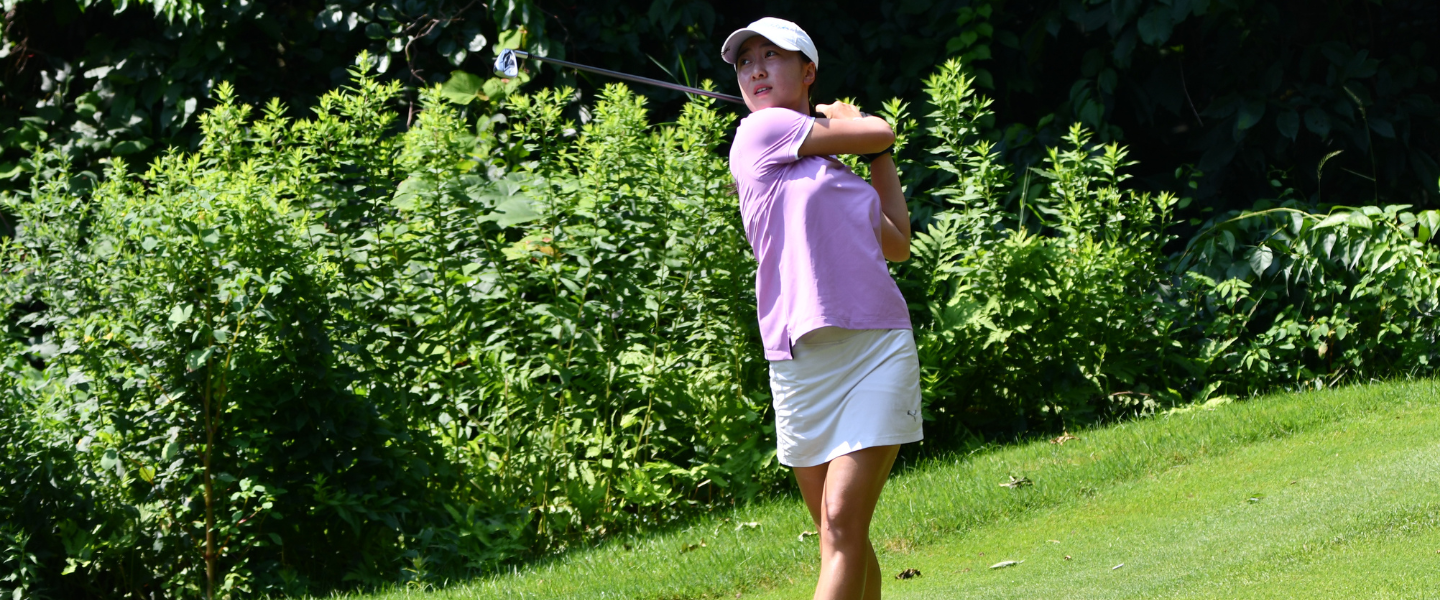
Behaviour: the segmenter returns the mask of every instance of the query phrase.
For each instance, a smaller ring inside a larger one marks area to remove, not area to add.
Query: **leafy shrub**
[[[564,89],[513,98],[505,115],[483,115],[473,125],[431,89],[415,127],[396,137],[388,105],[399,88],[358,72],[354,87],[323,97],[313,120],[289,120],[276,102],[255,119],[224,85],[202,120],[205,138],[197,152],[167,154],[136,177],[118,160],[91,195],[80,194],[63,168],[8,205],[25,224],[4,253],[6,302],[29,345],[11,350],[4,408],[17,428],[7,429],[6,512],[25,527],[5,529],[7,574],[28,586],[95,595],[197,596],[207,584],[226,596],[326,588],[346,580],[430,583],[641,524],[668,522],[698,503],[751,496],[774,485],[779,473],[761,416],[767,403],[749,283],[753,267],[735,213],[724,160],[714,151],[732,122],[706,105],[693,105],[675,124],[648,130],[642,100],[619,87],[609,90],[580,131],[560,117],[573,96]],[[43,529],[20,517],[53,514],[56,527]]]
[[[927,231],[916,234],[914,264],[901,271],[927,309],[918,332],[931,433],[948,436],[1019,434],[1036,427],[1047,430],[1117,412],[1148,412],[1188,400],[1245,397],[1280,388],[1330,386],[1344,380],[1435,372],[1440,255],[1431,241],[1440,225],[1438,211],[1411,212],[1407,206],[1347,208],[1307,206],[1286,189],[1279,200],[1216,217],[1174,257],[1164,255],[1174,211],[1187,203],[1170,194],[1150,195],[1124,190],[1126,153],[1118,144],[1099,146],[1077,124],[1040,166],[1026,173],[1022,189],[1014,189],[1014,176],[999,164],[995,147],[983,140],[990,101],[976,96],[959,63],[952,60],[927,81],[936,144],[929,167],[942,175],[925,181],[931,198],[954,206],[936,214]]]
[[[642,99],[615,85],[571,122],[572,89],[509,96],[495,115],[452,86],[424,90],[421,111],[402,133],[392,106],[400,86],[378,81],[363,56],[350,87],[322,96],[311,119],[290,119],[277,101],[256,112],[219,85],[196,152],[168,152],[138,175],[117,159],[94,190],[74,180],[63,155],[36,156],[50,167],[4,206],[23,223],[0,255],[9,336],[0,345],[0,480],[0,584],[26,594],[194,596],[209,590],[235,598],[401,581],[420,588],[754,496],[781,482],[767,413],[768,393],[753,304],[753,268],[720,147],[735,122],[705,99],[690,103],[674,123],[651,124]],[[1125,190],[1126,151],[1074,127],[1041,168],[1017,176],[997,162],[988,105],[954,61],[927,80],[932,112],[920,132],[901,101],[885,105],[907,155],[926,154],[905,176],[922,223],[912,261],[895,269],[914,307],[931,441],[1055,429],[1121,412],[1149,412],[1184,400],[1396,373],[1431,372],[1435,363],[1436,213],[1396,208],[1316,212],[1295,201],[1219,218],[1173,260],[1164,253],[1176,197]]]
[[[4,440],[0,468],[0,547],[0,592],[13,597],[30,597],[44,589],[64,565],[64,549],[53,546],[54,538],[25,525],[50,523],[55,517],[84,505],[90,496],[87,488],[73,476],[77,469],[73,442],[58,434],[60,428],[43,412],[32,411],[19,393],[0,394],[0,440]],[[8,385],[25,386],[34,381],[28,375],[32,370],[23,358],[21,345],[7,339],[0,347],[0,363]]]
[[[1013,181],[991,144],[981,139],[990,101],[973,95],[972,80],[951,60],[926,82],[935,110],[932,130],[942,137],[932,167],[951,176],[929,191],[955,207],[936,216],[927,231],[916,235],[912,277],[922,278],[929,315],[918,336],[925,376],[926,404],[932,417],[947,414],[929,433],[943,436],[1028,430],[1033,419],[1044,429],[1071,422],[1093,420],[1103,398],[1128,395],[1142,398],[1156,392],[1154,374],[1171,345],[1168,308],[1159,298],[1159,284],[1167,277],[1161,248],[1168,240],[1165,230],[1177,198],[1168,194],[1154,196],[1121,190],[1126,154],[1118,145],[1098,146],[1077,124],[1060,148],[1052,148],[1038,178],[1019,191],[1019,214],[1003,209]]]
[[[304,0],[279,4],[204,0],[5,0],[0,41],[0,189],[25,191],[31,176],[44,176],[45,165],[32,160],[35,152],[61,152],[71,160],[70,174],[83,185],[96,184],[109,156],[147,162],[173,146],[194,151],[203,135],[197,122],[218,82],[230,81],[243,97],[263,100],[276,95],[300,110],[312,108],[330,88],[343,84],[357,54],[364,50],[380,77],[414,86],[395,99],[418,111],[416,90],[445,79],[450,70],[494,47],[523,48],[542,56],[563,57],[563,49],[546,32],[546,20],[531,0],[467,3],[426,0],[395,2],[364,0]]]
[[[390,288],[413,290],[404,302],[427,302],[427,340],[466,368],[444,370],[420,364],[404,380],[449,404],[453,420],[443,425],[478,498],[502,498],[529,508],[542,543],[610,533],[630,524],[666,522],[700,499],[748,497],[773,485],[777,472],[768,435],[759,419],[768,401],[753,314],[752,264],[734,206],[726,162],[715,151],[732,120],[704,104],[690,104],[677,122],[649,130],[642,99],[614,86],[596,102],[592,120],[577,130],[561,116],[573,94],[566,88],[509,100],[505,128],[494,140],[486,118],[478,140],[440,136],[466,127],[448,105],[433,103],[407,138],[402,163],[409,172],[394,201],[411,233],[402,239],[379,238],[420,268],[419,256],[435,256],[429,277],[390,272],[382,280],[407,282]],[[454,168],[477,150],[509,145],[508,158],[488,168],[505,176],[493,182]],[[455,217],[493,210],[494,220]]]
[[[1277,388],[1326,387],[1343,380],[1434,372],[1440,358],[1440,252],[1431,241],[1440,229],[1440,211],[1411,212],[1408,206],[1333,207],[1327,212],[1315,212],[1289,196],[1287,189],[1277,207],[1263,202],[1252,211],[1233,211],[1214,218],[1178,257],[1176,267],[1185,278],[1177,288],[1182,303],[1191,308],[1190,323],[1200,351],[1187,365],[1192,375],[1208,381],[1202,399],[1212,394],[1246,396]]]
[[[7,401],[25,404],[26,421],[50,427],[55,447],[74,447],[75,470],[60,479],[86,498],[53,515],[53,528],[29,533],[63,561],[63,587],[95,595],[198,595],[204,583],[223,593],[257,592],[309,578],[325,582],[376,568],[397,551],[397,533],[418,531],[440,501],[428,470],[436,445],[427,431],[411,431],[405,406],[371,401],[350,384],[354,376],[335,360],[331,295],[337,272],[314,247],[314,231],[327,215],[303,208],[327,186],[325,151],[336,143],[383,150],[372,162],[387,163],[380,138],[390,117],[377,111],[393,89],[362,79],[355,94],[332,96],[315,121],[290,128],[277,105],[252,129],[243,128],[248,110],[234,105],[229,87],[218,88],[221,106],[202,118],[207,140],[195,154],[168,154],[137,178],[118,160],[90,198],[76,196],[65,177],[37,184],[28,201],[11,205],[25,225],[5,255],[10,301],[43,306],[17,320],[41,341],[29,349],[44,368],[21,376]]]

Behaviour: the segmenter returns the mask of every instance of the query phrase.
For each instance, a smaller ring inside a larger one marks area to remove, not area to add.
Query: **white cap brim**
[[[818,53],[811,38],[794,23],[770,17],[766,17],[751,23],[748,27],[737,30],[728,36],[722,46],[722,59],[727,63],[735,65],[741,46],[753,36],[762,36],[782,49],[800,52],[805,55],[818,67]]]

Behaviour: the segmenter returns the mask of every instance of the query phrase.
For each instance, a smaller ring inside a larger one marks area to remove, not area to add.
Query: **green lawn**
[[[1076,433],[1082,438],[1062,445],[1037,442],[921,464],[890,481],[872,532],[888,577],[910,567],[921,571],[921,578],[885,581],[886,598],[1440,598],[1440,382],[1418,381],[1273,397]],[[797,534],[811,527],[798,500],[783,499],[748,507],[662,535],[616,542],[503,576],[475,581],[431,593],[400,589],[364,598],[423,597],[608,598],[810,598],[818,557],[814,538],[798,541]],[[1012,475],[1029,477],[1035,485],[1015,490],[998,486]],[[988,567],[1005,559],[1025,562],[999,570]]]

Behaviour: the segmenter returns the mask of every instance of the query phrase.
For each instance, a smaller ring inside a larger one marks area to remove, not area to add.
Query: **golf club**
[[[744,105],[744,100],[740,97],[644,77],[626,74],[606,69],[588,66],[557,59],[535,56],[522,50],[503,49],[494,63],[494,74],[513,79],[518,75],[518,59],[529,58],[540,61],[638,83],[651,85],[690,94],[695,94]]]

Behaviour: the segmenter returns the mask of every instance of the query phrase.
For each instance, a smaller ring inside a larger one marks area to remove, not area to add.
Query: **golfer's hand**
[[[832,119],[853,119],[863,117],[861,111],[853,105],[841,102],[829,104],[821,104],[816,106],[817,111]]]

